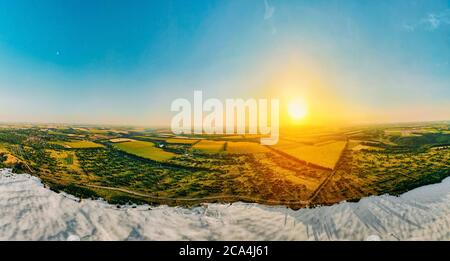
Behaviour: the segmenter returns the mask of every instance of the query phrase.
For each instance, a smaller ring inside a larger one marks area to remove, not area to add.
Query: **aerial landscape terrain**
[[[450,0],[314,0],[274,0],[228,1],[218,0],[112,1],[2,0],[0,9],[0,240],[400,240],[450,240]]]
[[[129,127],[112,127],[42,124],[3,124],[0,128],[0,168],[10,168],[17,173],[28,173],[40,178],[46,186],[55,191],[69,193],[79,198],[104,199],[117,206],[135,204],[192,206],[208,202],[232,203],[238,201],[285,206],[295,209],[320,205],[329,205],[343,201],[356,201],[366,196],[386,194],[397,195],[417,187],[438,182],[450,175],[450,122],[433,122],[328,128],[320,127],[282,129],[279,143],[273,146],[260,145],[258,135],[175,135],[166,129],[153,129]]]

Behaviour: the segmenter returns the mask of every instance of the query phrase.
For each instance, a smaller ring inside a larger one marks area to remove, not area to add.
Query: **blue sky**
[[[170,121],[170,102],[177,97],[191,98],[194,89],[204,90],[205,96],[222,98],[233,97],[276,96],[284,91],[307,96],[313,107],[321,108],[322,117],[328,105],[330,113],[338,111],[342,118],[352,122],[383,121],[434,120],[450,119],[450,1],[426,0],[291,1],[287,0],[217,1],[79,1],[70,0],[14,1],[5,0],[0,3],[0,121],[60,122],[165,125]]]

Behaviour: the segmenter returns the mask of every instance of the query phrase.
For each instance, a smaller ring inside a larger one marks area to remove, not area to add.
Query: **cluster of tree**
[[[7,159],[7,155],[4,153],[0,153],[0,168],[2,168],[6,167],[5,163]]]
[[[66,185],[62,184],[50,183],[48,184],[50,189],[56,192],[60,192],[62,191],[72,195],[81,199],[95,199],[99,198],[99,195],[94,191],[88,188],[82,187],[75,184],[70,184]]]
[[[2,163],[6,161],[7,159],[7,155],[4,153],[0,153],[0,163]]]
[[[0,141],[3,142],[13,144],[22,144],[25,140],[27,136],[24,134],[19,134],[12,130],[4,130],[0,132]]]
[[[450,134],[432,133],[422,133],[421,135],[413,136],[394,136],[390,138],[392,142],[393,142],[401,146],[404,146],[410,148],[418,148],[425,147],[427,148],[432,146],[441,145],[450,145]]]

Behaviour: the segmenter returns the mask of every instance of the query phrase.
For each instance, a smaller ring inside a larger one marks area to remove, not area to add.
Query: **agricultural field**
[[[81,141],[75,140],[73,141],[62,141],[52,142],[55,144],[63,146],[66,148],[73,149],[81,149],[100,148],[104,146],[102,145],[91,141],[87,141],[83,140]]]
[[[195,144],[192,148],[199,151],[206,153],[217,153],[222,152],[224,151],[226,142],[222,141],[202,140],[201,141]]]
[[[116,138],[108,140],[113,143],[118,143],[127,142],[134,141],[134,140],[126,138]]]
[[[326,168],[330,169],[334,169],[347,143],[346,141],[335,141],[333,140],[324,142],[323,140],[319,143],[312,145],[305,144],[301,142],[286,141],[282,140],[277,145],[273,146],[273,149],[279,152],[295,158],[302,161]]]
[[[26,172],[39,177],[47,186],[56,191],[64,191],[81,198],[101,198],[118,205],[135,203],[181,205],[194,205],[205,202],[229,202],[242,201],[273,205],[283,205],[293,208],[337,203],[343,200],[357,200],[365,196],[389,193],[395,195],[426,184],[435,183],[450,175],[450,123],[419,123],[412,125],[401,125],[354,126],[343,128],[305,128],[281,130],[280,142],[274,146],[262,146],[259,142],[259,136],[241,135],[190,135],[176,136],[164,129],[120,128],[109,129],[101,126],[9,125],[0,127],[0,167],[7,167],[18,173]]]
[[[196,139],[186,139],[174,138],[170,138],[164,141],[170,144],[181,144],[192,145],[200,141]]]
[[[241,142],[237,141],[233,141],[233,142],[229,141],[226,145],[226,152],[232,154],[243,154],[262,153],[266,153],[270,151],[267,147],[255,142],[247,142],[243,141]]]
[[[114,147],[127,153],[140,157],[156,161],[165,161],[171,159],[174,155],[173,153],[167,152],[161,149],[156,147],[154,143],[150,142],[140,141],[134,140],[128,142],[118,143],[113,145]]]
[[[243,135],[227,135],[219,137],[223,140],[238,141],[243,139],[244,138],[246,137]]]
[[[405,148],[384,148],[372,149],[370,145],[367,148],[345,151],[339,166],[330,180],[323,188],[320,194],[315,199],[316,202],[321,202],[336,203],[343,200],[356,200],[365,196],[382,194],[388,192],[394,195],[400,194],[418,186],[439,182],[442,178],[450,175],[450,154],[448,148],[439,150],[432,147],[425,150],[415,151]],[[355,147],[362,146],[357,144]]]
[[[69,170],[76,172],[80,172],[83,170],[81,170],[79,162],[75,152],[71,151],[46,150],[50,155],[50,157],[56,160],[57,160],[58,164],[65,167],[68,171]]]

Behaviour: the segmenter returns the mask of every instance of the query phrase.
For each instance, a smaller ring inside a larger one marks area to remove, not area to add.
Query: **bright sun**
[[[297,121],[301,120],[306,117],[308,113],[308,109],[306,103],[300,100],[294,100],[288,103],[288,113],[291,119],[295,121]]]

